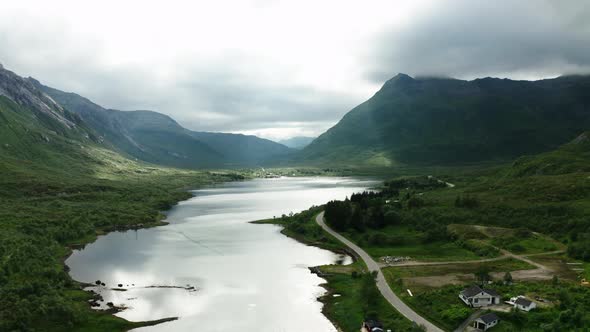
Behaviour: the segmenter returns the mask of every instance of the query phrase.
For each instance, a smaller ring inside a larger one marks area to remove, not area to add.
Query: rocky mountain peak
[[[408,86],[415,82],[415,79],[408,75],[403,73],[398,73],[397,75],[387,81],[386,82],[383,86],[386,90],[394,88],[403,88]]]
[[[35,85],[33,80],[23,78],[19,76],[11,71],[7,70],[0,66],[0,95],[5,97],[22,106],[29,107],[37,112],[45,114],[55,119],[67,128],[74,128],[75,124],[65,117],[63,108],[50,97],[38,89]]]

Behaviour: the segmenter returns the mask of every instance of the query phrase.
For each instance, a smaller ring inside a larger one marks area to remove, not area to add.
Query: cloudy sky
[[[106,107],[125,110],[149,109],[168,114],[189,129],[249,133],[273,139],[302,135],[315,136],[332,126],[350,109],[371,96],[385,80],[400,72],[412,75],[441,75],[468,79],[486,76],[532,79],[558,76],[564,73],[590,73],[590,1],[486,1],[482,0],[340,1],[275,0],[233,1],[224,0],[210,1],[114,1],[19,0],[0,3],[0,63],[23,76],[32,76],[55,88],[78,93]]]

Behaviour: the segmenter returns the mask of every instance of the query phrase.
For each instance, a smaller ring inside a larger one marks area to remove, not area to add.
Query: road
[[[479,309],[481,310],[477,310],[470,315],[460,326],[453,331],[454,332],[463,332],[471,322],[477,318],[482,314],[483,310]]]
[[[442,332],[443,330],[434,325],[414,311],[408,306],[395,294],[387,283],[378,263],[373,260],[365,251],[352,242],[333,230],[324,223],[324,212],[321,212],[316,218],[316,222],[328,233],[335,237],[344,244],[354,251],[365,263],[371,272],[376,271],[377,273],[377,278],[376,280],[378,289],[384,297],[397,311],[410,320],[425,327],[428,332]]]
[[[523,255],[517,255],[502,249],[495,247],[497,249],[502,252],[502,256],[491,258],[475,260],[453,261],[438,261],[434,262],[420,261],[412,261],[389,264],[378,263],[382,267],[418,266],[445,265],[456,264],[470,264],[497,261],[512,258],[523,261],[542,269],[547,270],[551,270],[544,266],[527,258],[536,256],[556,254],[566,252],[563,250],[558,250],[549,252],[545,252],[533,254]]]
[[[475,260],[453,261],[437,261],[433,262],[423,261],[411,261],[396,263],[388,264],[378,263],[383,267],[392,267],[415,266],[425,266],[440,265],[463,264],[473,264],[477,263],[490,262],[502,260],[512,257],[508,255],[502,255],[502,256],[491,258]]]

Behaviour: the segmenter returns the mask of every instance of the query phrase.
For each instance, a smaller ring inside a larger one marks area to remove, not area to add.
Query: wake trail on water
[[[161,231],[170,232],[179,234],[181,235],[189,241],[213,252],[220,255],[224,254],[220,251],[204,244],[200,241],[192,238],[182,231],[172,230],[158,230]]]

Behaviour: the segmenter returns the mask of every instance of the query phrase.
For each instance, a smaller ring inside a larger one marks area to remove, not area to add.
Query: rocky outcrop
[[[19,76],[0,65],[0,96],[3,96],[22,106],[28,107],[37,112],[48,116],[56,120],[64,126],[70,129],[76,127],[76,124],[66,117],[64,109],[49,96],[36,88],[34,79],[27,79]]]
[[[589,139],[590,132],[586,132],[581,134],[571,142],[574,144],[586,144],[586,143],[590,142],[590,137]]]

